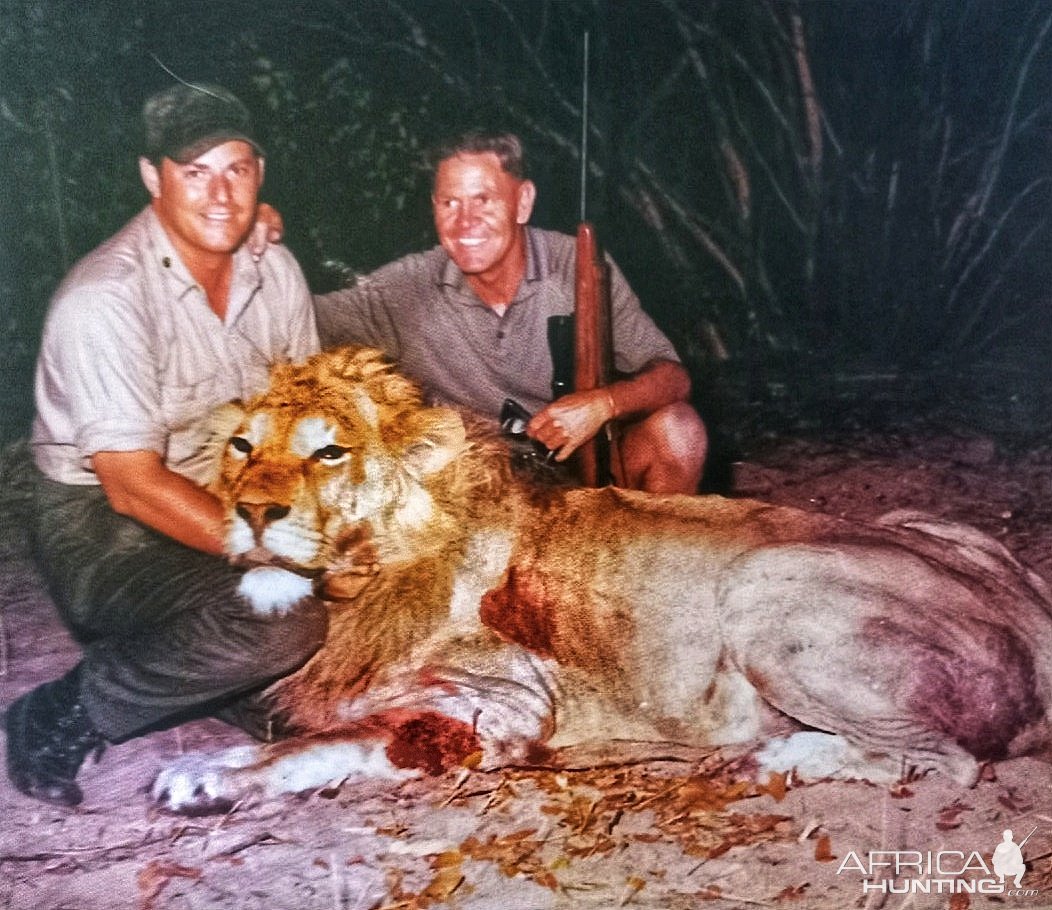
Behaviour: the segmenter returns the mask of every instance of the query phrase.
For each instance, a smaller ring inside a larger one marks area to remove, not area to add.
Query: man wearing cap
[[[275,361],[303,359],[319,348],[310,295],[298,264],[282,246],[256,262],[244,244],[254,222],[265,163],[244,105],[222,87],[179,84],[150,98],[144,106],[145,146],[138,166],[151,203],[119,232],[76,264],[57,291],[47,314],[36,372],[36,414],[31,437],[36,499],[33,539],[36,557],[63,620],[83,648],[82,659],[69,673],[22,696],[6,713],[8,775],[20,792],[48,802],[72,807],[83,799],[75,777],[89,752],[159,726],[210,713],[250,726],[254,693],[304,663],[325,639],[325,615],[311,597],[278,614],[258,616],[236,591],[243,573],[222,559],[222,508],[206,489],[206,416],[218,404],[260,392]]]

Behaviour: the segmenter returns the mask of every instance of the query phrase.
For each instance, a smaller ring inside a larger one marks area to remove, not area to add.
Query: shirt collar
[[[148,206],[145,212],[150,254],[158,265],[175,298],[182,300],[195,291],[200,292],[200,288],[179,255],[152,207]],[[234,254],[234,261],[226,323],[232,324],[244,309],[262,283],[259,265],[243,244]]]
[[[148,206],[144,211],[150,256],[172,292],[177,299],[182,299],[196,287],[196,283],[176,251],[168,235],[152,207]]]
[[[549,268],[547,253],[544,244],[540,243],[535,229],[527,224],[525,228],[526,236],[526,267],[524,277],[512,303],[531,296],[533,292],[530,286],[544,277]],[[464,275],[443,249],[437,279],[437,285],[451,288],[459,294],[479,303],[474,292],[468,284]]]
[[[549,266],[546,246],[540,240],[538,233],[534,228],[526,226],[527,250],[527,261],[524,282],[531,283],[541,280],[549,271]]]

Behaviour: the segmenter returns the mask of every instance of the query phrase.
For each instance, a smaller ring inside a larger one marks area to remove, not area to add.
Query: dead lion
[[[915,513],[898,513],[871,525],[747,500],[649,495],[615,489],[537,489],[511,475],[501,441],[467,428],[462,414],[422,405],[420,391],[372,350],[341,350],[275,371],[269,390],[244,406],[223,453],[216,488],[227,508],[229,552],[260,565],[247,571],[242,591],[261,610],[281,610],[312,591],[310,575],[322,574],[347,597],[332,604],[329,641],[307,665],[272,690],[295,735],[276,744],[186,757],[162,772],[152,788],[155,802],[177,812],[220,810],[253,792],[269,796],[365,776],[397,778],[480,760],[485,767],[553,761],[563,747],[591,745],[607,753],[632,744],[661,756],[673,744],[696,747],[767,740],[759,758],[771,769],[795,764],[802,775],[895,779],[903,766],[944,771],[966,786],[977,780],[978,763],[1044,749],[1052,694],[1052,624],[1049,589],[995,541],[971,528]],[[788,720],[811,731],[799,739],[770,739]]]

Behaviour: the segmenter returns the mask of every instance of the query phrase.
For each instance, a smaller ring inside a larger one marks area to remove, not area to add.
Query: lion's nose
[[[271,524],[287,516],[291,510],[290,506],[271,503],[238,502],[235,508],[236,514],[246,522],[256,535],[260,535],[267,525]]]

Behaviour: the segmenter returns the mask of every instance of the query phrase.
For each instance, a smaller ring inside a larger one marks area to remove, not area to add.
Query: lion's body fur
[[[375,351],[340,351],[277,372],[269,391],[246,406],[240,430],[252,454],[227,453],[218,489],[236,526],[239,504],[288,506],[287,527],[258,527],[248,544],[245,529],[231,529],[232,548],[257,554],[262,550],[337,575],[370,566],[368,580],[350,601],[332,604],[328,643],[306,666],[274,687],[274,696],[296,730],[368,738],[394,716],[387,746],[406,735],[405,713],[439,717],[476,735],[487,764],[551,758],[550,748],[625,740],[705,746],[760,739],[787,720],[836,734],[863,753],[947,771],[963,782],[974,780],[978,762],[1045,746],[1052,695],[1052,614],[1048,589],[996,542],[975,530],[927,516],[903,513],[869,525],[750,500],[650,495],[614,489],[543,489],[514,477],[501,442],[487,430],[446,410],[425,407],[415,386],[389,369]],[[320,462],[329,444],[348,454],[336,472]],[[315,438],[302,446],[305,419]],[[280,550],[288,533],[301,542]]]

